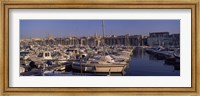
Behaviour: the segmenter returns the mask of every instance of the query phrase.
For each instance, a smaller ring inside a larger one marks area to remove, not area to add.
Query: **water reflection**
[[[180,63],[179,65],[177,64],[178,65],[171,64],[167,64],[166,65],[165,60],[160,59],[154,55],[153,55],[146,53],[145,49],[141,48],[136,48],[133,53],[134,54],[132,58],[132,59],[129,64],[129,68],[125,69],[126,74],[124,75],[127,76],[180,76]]]

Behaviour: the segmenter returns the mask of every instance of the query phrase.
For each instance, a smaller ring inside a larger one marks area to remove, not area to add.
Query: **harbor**
[[[34,52],[30,55],[29,56],[31,57],[26,57],[28,53],[25,53],[27,54],[22,56],[21,61],[25,61],[25,59],[27,63],[20,65],[22,66],[21,75],[31,75],[29,74],[36,75],[48,75],[49,73],[53,73],[66,71],[67,72],[72,70],[76,70],[81,72],[80,73],[86,72],[97,73],[113,73],[111,72],[118,73],[123,73],[123,72],[127,65],[132,55],[133,47],[110,47],[90,48],[80,47],[82,48],[75,47],[71,47],[69,48],[61,48],[63,49],[67,49],[63,51],[65,52],[60,52],[60,50],[57,52],[54,50],[43,51],[39,53],[37,54],[39,55],[34,54]],[[103,50],[107,50],[106,52]],[[25,67],[29,66],[28,67],[28,68]]]
[[[47,33],[45,37],[37,38],[28,38],[20,39],[20,64],[19,66],[20,76],[180,76],[180,33],[172,34],[169,32],[149,32],[149,35],[128,34],[116,35],[111,34],[106,36],[105,25],[104,20],[102,20],[100,24],[101,24],[101,33],[99,36],[95,31],[93,36],[78,36],[71,34],[68,36],[63,36],[55,37],[51,34]]]
[[[77,48],[79,47],[59,48],[62,49],[67,49],[62,52],[53,50],[51,50],[38,52],[38,56],[36,51],[31,51],[24,53],[24,51],[22,56],[21,54],[20,74],[22,76],[180,76],[180,59],[178,59],[178,53],[176,53],[179,48],[170,49],[170,51],[166,51],[167,49],[162,48],[162,50],[158,48],[152,48],[147,46],[143,47],[129,46],[113,46],[111,47],[105,46],[100,48],[92,47],[93,48],[87,47],[88,48],[83,47]],[[106,52],[103,50],[107,50]],[[56,48],[51,48],[54,49]]]

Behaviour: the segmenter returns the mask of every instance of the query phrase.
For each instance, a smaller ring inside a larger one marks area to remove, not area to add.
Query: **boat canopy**
[[[114,62],[114,59],[109,55],[105,55],[107,56],[103,56],[99,59],[106,62]]]

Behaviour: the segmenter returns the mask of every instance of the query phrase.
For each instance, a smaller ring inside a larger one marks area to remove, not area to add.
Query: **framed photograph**
[[[142,95],[147,94],[162,95],[171,95],[175,94],[182,95],[199,95],[198,70],[200,70],[198,63],[198,37],[199,39],[198,12],[199,8],[198,1],[188,2],[179,1],[175,2],[158,2],[114,1],[80,1],[74,2],[72,1],[58,2],[47,1],[41,2],[34,1],[30,2],[23,2],[1,1],[1,6],[2,19],[1,27],[2,29],[0,34],[1,38],[1,67],[2,71],[1,78],[3,78],[2,86],[3,94],[25,94],[36,95],[47,94],[47,95],[63,93],[65,95],[119,95]]]

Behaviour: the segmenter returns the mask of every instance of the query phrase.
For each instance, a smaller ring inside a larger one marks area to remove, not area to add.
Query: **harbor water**
[[[128,69],[127,67],[125,70],[125,76],[180,76],[180,65],[176,65],[168,64],[165,63],[165,60],[161,60],[157,59],[157,57],[152,54],[148,54],[145,50],[144,48],[136,48],[133,52],[133,56],[130,62],[129,63]]]

